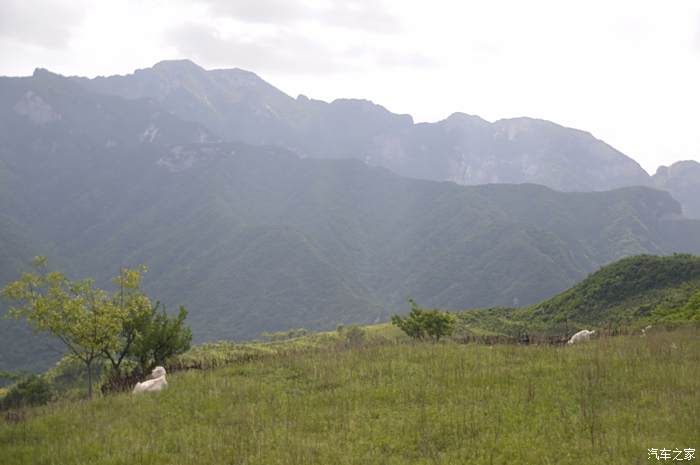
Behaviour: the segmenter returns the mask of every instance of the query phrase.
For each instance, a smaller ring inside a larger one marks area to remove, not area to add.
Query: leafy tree
[[[445,336],[449,336],[454,332],[455,320],[454,316],[446,312],[435,310],[430,310],[426,311],[424,320],[426,333],[436,342]]]
[[[120,276],[113,281],[118,288],[113,297],[114,305],[119,308],[119,315],[121,319],[121,330],[118,337],[118,343],[112,347],[105,347],[102,354],[111,362],[113,376],[119,376],[122,362],[131,355],[133,346],[139,334],[146,331],[153,318],[154,313],[150,299],[140,289],[142,274],[148,270],[143,266],[137,269],[121,269]]]
[[[393,315],[391,318],[392,324],[398,327],[411,338],[422,340],[425,336],[424,311],[418,307],[413,300],[409,299],[409,303],[411,304],[411,311],[405,318],[398,315]]]
[[[72,356],[84,363],[88,374],[88,397],[92,398],[92,364],[103,355],[106,350],[114,350],[118,345],[125,317],[122,309],[115,305],[113,299],[104,291],[95,287],[92,279],[71,281],[62,272],[46,272],[47,257],[35,257],[34,262],[35,271],[31,273],[24,273],[20,279],[7,285],[0,294],[12,302],[8,311],[8,315],[17,319],[25,318],[35,330],[47,332],[59,339],[67,348]]]
[[[455,320],[454,316],[449,313],[434,309],[430,310],[419,307],[414,300],[408,299],[411,306],[411,311],[405,318],[398,315],[393,315],[391,319],[392,323],[401,329],[410,337],[415,339],[422,340],[429,338],[436,342],[440,340],[442,337],[451,335],[454,332]]]
[[[191,329],[184,324],[187,314],[186,308],[180,305],[178,314],[172,317],[168,316],[165,307],[159,312],[160,302],[151,308],[148,317],[143,325],[137,331],[133,346],[132,354],[139,364],[141,370],[145,373],[159,365],[163,365],[168,358],[186,351],[190,348],[192,337]]]
[[[159,312],[160,302],[153,306],[150,300],[140,289],[142,276],[146,271],[146,266],[134,269],[122,269],[115,281],[118,290],[111,295],[95,286],[91,279],[71,281],[61,272],[46,272],[47,261],[45,257],[36,257],[34,261],[35,272],[23,274],[20,279],[7,285],[0,294],[12,302],[6,316],[25,318],[36,330],[47,332],[62,341],[74,358],[83,362],[87,370],[88,384],[88,397],[92,399],[93,375],[93,365],[99,359],[108,359],[112,367],[112,377],[120,379],[122,362],[128,358],[137,361],[142,371],[148,371],[155,366],[162,364],[170,357],[189,349],[192,337],[191,330],[183,324],[188,312],[182,306],[177,316],[169,317],[165,309]]]

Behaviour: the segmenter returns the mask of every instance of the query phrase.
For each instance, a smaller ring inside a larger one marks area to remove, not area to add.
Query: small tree
[[[102,354],[110,361],[112,368],[112,376],[119,377],[122,362],[132,353],[133,346],[138,336],[146,330],[154,316],[154,311],[150,300],[140,289],[142,274],[147,271],[146,266],[135,269],[122,269],[118,278],[114,281],[118,288],[112,299],[115,306],[119,308],[119,315],[121,319],[121,330],[118,337],[118,343],[111,347],[105,347]]]
[[[186,351],[190,348],[192,337],[191,329],[184,324],[187,314],[185,307],[180,306],[177,316],[169,317],[164,306],[159,312],[160,302],[150,309],[150,313],[145,323],[139,329],[133,344],[132,354],[139,364],[141,370],[145,373],[159,365],[163,365],[168,358]]]
[[[431,310],[424,309],[417,305],[414,300],[408,299],[411,306],[411,311],[405,318],[398,315],[393,315],[391,319],[392,323],[401,329],[410,337],[415,339],[422,340],[429,338],[437,343],[442,337],[451,335],[454,331],[455,321],[454,316],[447,312],[440,311],[435,309]]]
[[[61,272],[46,272],[46,257],[36,257],[34,261],[35,272],[23,274],[20,279],[7,285],[0,294],[12,302],[7,315],[18,319],[24,317],[35,330],[47,332],[62,341],[72,356],[86,365],[88,379],[88,398],[92,398],[92,386],[93,363],[99,359],[108,359],[112,365],[112,378],[121,378],[120,368],[124,359],[135,359],[143,371],[164,363],[166,359],[189,349],[192,337],[191,330],[183,324],[188,312],[182,306],[177,316],[170,318],[164,309],[159,313],[159,303],[154,306],[140,288],[142,275],[146,270],[145,266],[135,269],[122,269],[115,283],[118,289],[113,295],[95,287],[92,280],[69,281]]]
[[[35,257],[34,262],[35,272],[23,274],[20,279],[7,285],[0,294],[12,302],[8,311],[8,315],[17,319],[25,318],[35,330],[47,332],[60,340],[66,347],[72,356],[85,364],[88,375],[88,398],[92,398],[92,367],[94,362],[101,357],[105,350],[112,350],[119,342],[118,337],[122,328],[123,316],[108,294],[94,286],[94,282],[90,279],[71,281],[61,272],[46,272],[47,257]]]

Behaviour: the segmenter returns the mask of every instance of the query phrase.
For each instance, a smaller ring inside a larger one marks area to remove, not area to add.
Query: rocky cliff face
[[[527,118],[508,119],[490,123],[477,117],[457,113],[438,123],[417,125],[409,131],[376,141],[369,158],[370,162],[387,167],[399,173],[413,177],[452,181],[464,185],[495,183],[534,183],[565,191],[599,191],[630,185],[647,185],[651,182],[645,171],[633,160],[588,133],[568,128],[546,121]]]
[[[668,167],[664,166],[659,167],[656,173],[653,177],[653,185],[658,188],[669,191],[682,204],[684,214],[689,217],[700,219],[700,163],[690,160],[677,162]]]
[[[238,69],[208,71],[187,60],[164,62],[129,75],[92,79],[74,78],[89,90],[131,98],[152,98],[181,118],[200,123],[226,141],[280,145],[301,155],[322,158],[355,158],[372,165],[385,167],[401,175],[430,180],[446,180],[465,185],[492,183],[536,183],[564,191],[597,191],[632,185],[650,185],[650,177],[635,161],[586,132],[563,127],[547,121],[525,118],[506,119],[491,123],[475,116],[458,113],[436,123],[415,124],[409,115],[394,114],[381,106],[365,100],[341,99],[328,103],[301,96],[295,100],[252,73]]]

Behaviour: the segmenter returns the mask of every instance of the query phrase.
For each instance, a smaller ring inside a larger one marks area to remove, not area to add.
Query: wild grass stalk
[[[389,344],[366,347],[334,347],[325,351],[291,352],[218,369],[183,371],[170,376],[168,390],[154,395],[115,395],[88,402],[65,402],[27,410],[19,421],[0,419],[0,464],[265,464],[502,464],[571,464],[648,463],[648,447],[700,448],[700,331],[691,329],[650,335],[606,338],[571,347],[537,346],[487,346],[472,344]]]

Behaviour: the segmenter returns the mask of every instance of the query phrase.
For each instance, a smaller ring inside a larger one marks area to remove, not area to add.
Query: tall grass
[[[700,448],[700,331],[688,329],[667,333],[609,338],[571,347],[398,344],[283,354],[211,371],[192,370],[169,376],[169,389],[156,395],[119,395],[88,402],[67,402],[28,410],[24,419],[0,419],[0,463],[11,465],[34,464],[262,464],[266,465],[321,464],[648,464],[647,448]]]

